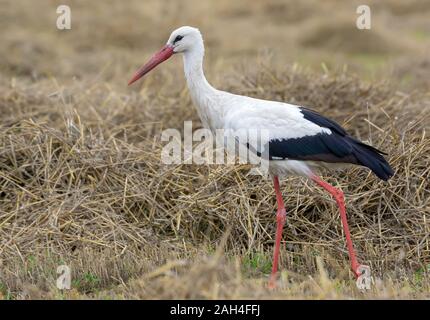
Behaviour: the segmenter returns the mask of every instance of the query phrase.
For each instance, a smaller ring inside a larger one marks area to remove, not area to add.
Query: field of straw
[[[0,298],[7,299],[198,299],[298,299],[430,298],[430,137],[430,2],[420,1],[379,1],[372,3],[372,30],[358,30],[355,25],[357,1],[194,1],[82,1],[20,1],[4,0],[0,2],[0,218]],[[267,289],[274,240],[276,203],[271,181],[249,174],[250,166],[166,165],[160,162],[160,133],[167,128],[183,129],[184,120],[200,123],[187,91],[180,56],[171,59],[131,88],[126,85],[134,71],[165,43],[171,31],[180,25],[191,25],[201,29],[206,43],[205,70],[209,81],[217,88],[251,96],[308,106],[340,122],[353,135],[385,151],[396,175],[386,184],[361,167],[324,174],[325,179],[344,190],[352,235],[360,262],[371,265],[374,281],[371,291],[358,291],[351,270],[336,204],[325,192],[299,177],[280,180],[288,214],[281,251],[279,288]],[[72,11],[72,30],[56,30],[57,5],[68,4]],[[72,290],[60,290],[56,288],[57,266],[68,265],[72,272]]]

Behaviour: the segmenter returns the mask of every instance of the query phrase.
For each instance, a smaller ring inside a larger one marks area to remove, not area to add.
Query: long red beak
[[[142,77],[162,62],[166,60],[172,56],[174,52],[173,51],[173,47],[170,45],[165,45],[162,49],[155,54],[153,56],[150,60],[135,73],[133,77],[128,83],[128,85],[130,85]]]

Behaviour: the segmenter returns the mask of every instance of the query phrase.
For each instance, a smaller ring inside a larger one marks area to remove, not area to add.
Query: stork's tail
[[[353,152],[355,156],[360,164],[369,168],[376,176],[385,181],[389,179],[394,175],[394,171],[384,157],[385,153],[371,146],[357,140],[349,136],[348,138],[353,146],[354,151]]]

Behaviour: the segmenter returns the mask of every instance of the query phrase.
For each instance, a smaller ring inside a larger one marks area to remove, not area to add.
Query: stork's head
[[[129,81],[129,85],[136,81],[142,77],[162,62],[170,58],[173,54],[178,53],[183,53],[198,49],[203,50],[203,42],[202,37],[200,31],[196,28],[191,27],[187,26],[183,26],[173,31],[170,36],[165,46],[161,50],[154,54],[152,58],[134,74],[133,78]]]
[[[172,32],[166,45],[173,47],[173,52],[178,53],[188,51],[193,49],[193,48],[201,45],[203,40],[200,31],[196,28],[188,26],[184,26],[177,29]]]

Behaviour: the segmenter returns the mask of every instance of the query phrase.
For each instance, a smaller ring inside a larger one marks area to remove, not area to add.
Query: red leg
[[[351,267],[357,278],[362,274],[359,270],[361,266],[358,262],[356,256],[351,238],[347,220],[346,211],[344,201],[344,195],[342,191],[332,186],[315,175],[311,177],[313,181],[328,191],[335,199],[338,205],[340,211],[340,215],[345,235],[350,259]]]
[[[276,231],[275,244],[273,258],[272,271],[269,283],[269,288],[273,288],[276,286],[275,284],[278,265],[280,246],[282,236],[282,232],[286,219],[286,212],[283,201],[281,191],[280,192],[279,180],[277,176],[274,176],[274,187],[275,189],[278,208],[276,218],[277,216],[277,227]]]

